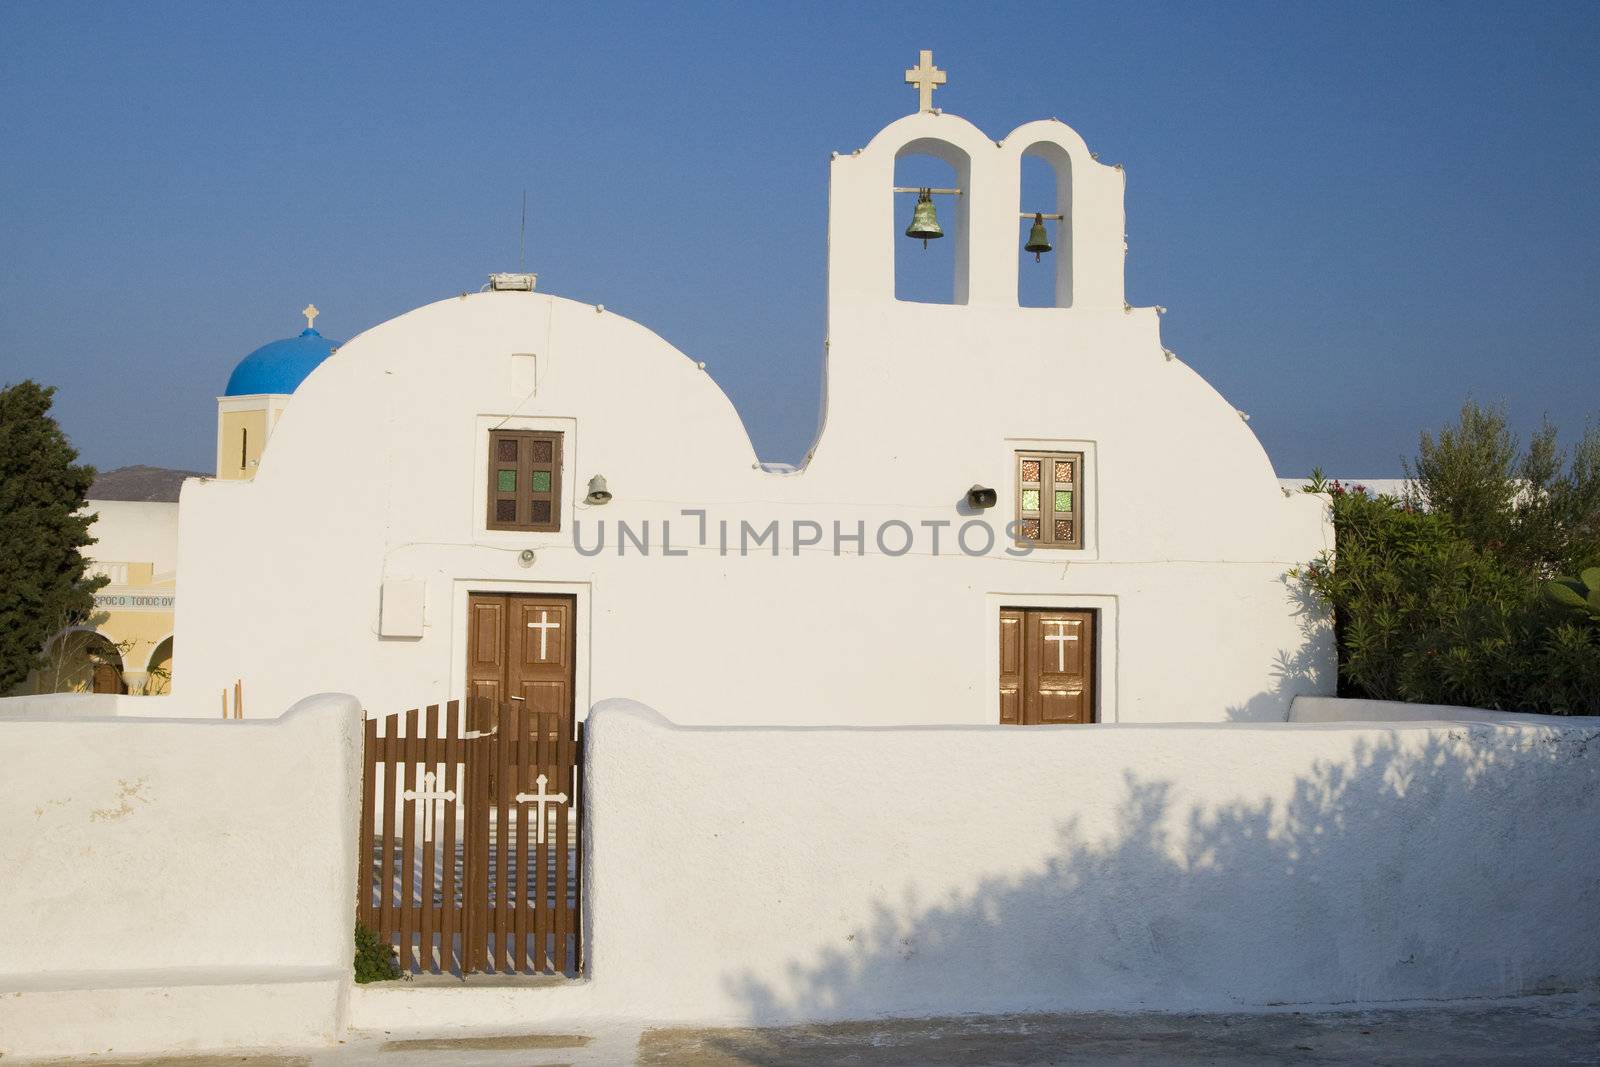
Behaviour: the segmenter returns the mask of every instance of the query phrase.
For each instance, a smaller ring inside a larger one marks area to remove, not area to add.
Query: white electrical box
[[[421,580],[384,580],[381,589],[380,622],[379,632],[381,637],[399,637],[418,638],[423,636],[425,617],[425,595],[426,583]]]

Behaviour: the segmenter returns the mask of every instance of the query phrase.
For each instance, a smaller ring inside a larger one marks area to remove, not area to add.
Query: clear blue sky
[[[1167,306],[1164,340],[1246,412],[1281,473],[1395,474],[1421,428],[1446,421],[1466,395],[1504,404],[1523,433],[1548,413],[1570,438],[1600,407],[1600,4],[651,4],[647,5],[178,3],[85,5],[10,1],[0,6],[0,383],[30,377],[60,386],[58,416],[86,459],[105,468],[136,463],[210,469],[215,401],[233,364],[260,343],[298,331],[307,300],[323,308],[322,332],[340,340],[424,302],[478,287],[489,270],[515,268],[520,190],[529,189],[528,257],[544,291],[608,305],[703,361],[740,410],[764,459],[799,458],[816,424],[824,323],[826,162],[916,106],[901,74],[927,46],[951,77],[936,102],[999,137],[1027,119],[1060,116],[1104,159],[1128,169],[1129,300]]]

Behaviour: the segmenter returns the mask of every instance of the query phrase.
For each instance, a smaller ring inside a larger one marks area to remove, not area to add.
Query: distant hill
[[[142,465],[134,465],[99,473],[86,495],[92,500],[144,501],[149,502],[177,502],[183,479],[190,477],[205,477],[201,472],[153,467]]]

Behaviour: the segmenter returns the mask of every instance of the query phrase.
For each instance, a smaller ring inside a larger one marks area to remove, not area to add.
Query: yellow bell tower
[[[314,320],[320,313],[313,303],[302,311],[306,318],[306,327],[298,336],[274,341],[255,350],[233,369],[223,396],[218,397],[216,476],[223,479],[248,480],[254,477],[273,429],[298,385],[338,348],[338,343],[326,339],[313,327]]]

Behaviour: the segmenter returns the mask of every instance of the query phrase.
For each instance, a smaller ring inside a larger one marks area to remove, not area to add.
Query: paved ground
[[[1047,1015],[971,1017],[763,1029],[647,1029],[618,1025],[584,1032],[461,1036],[358,1035],[337,1050],[137,1060],[97,1057],[75,1062],[127,1067],[155,1062],[181,1067],[537,1067],[627,1064],[709,1067],[788,1067],[872,1065],[876,1067],[1022,1067],[1052,1064],[1384,1064],[1600,1064],[1600,999],[1567,996],[1424,1009],[1315,1014],[1288,1012],[1245,1015]]]

